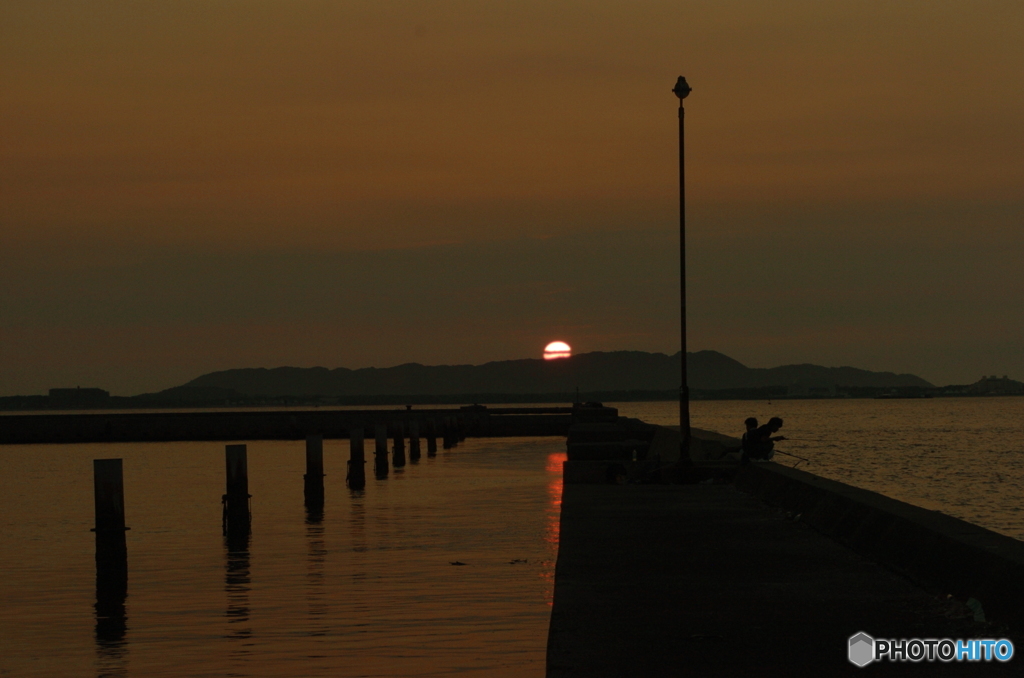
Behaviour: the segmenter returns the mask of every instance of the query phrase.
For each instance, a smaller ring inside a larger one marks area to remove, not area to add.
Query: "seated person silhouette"
[[[786,440],[785,436],[772,436],[783,426],[783,420],[778,417],[772,417],[767,424],[747,432],[744,436],[744,440],[749,440],[744,452],[749,459],[761,461],[770,460],[774,454],[774,442]]]

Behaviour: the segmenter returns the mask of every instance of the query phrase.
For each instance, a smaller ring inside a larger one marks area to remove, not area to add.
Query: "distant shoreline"
[[[161,398],[150,395],[125,397],[117,396],[77,403],[63,399],[53,402],[49,396],[14,396],[0,397],[0,412],[32,411],[180,409],[294,407],[442,405],[559,403],[586,402],[677,402],[678,390],[667,390],[571,392],[525,394],[521,393],[476,393],[441,395],[310,396],[241,397],[198,400]],[[776,387],[737,389],[691,389],[690,401],[759,400],[911,399],[966,397],[988,397],[1022,395],[1018,393],[970,393],[960,387],[939,387],[933,388],[907,387],[898,389],[866,387],[839,389],[835,395],[788,395],[784,386]]]
[[[0,411],[118,410],[278,407],[444,405],[483,403],[504,404],[550,402],[673,402],[679,399],[679,382],[685,373],[691,400],[741,400],[861,398],[918,398],[975,395],[1024,394],[1024,383],[1006,377],[986,376],[972,384],[938,386],[912,374],[870,371],[852,367],[827,367],[805,363],[768,368],[750,368],[720,352],[705,350],[687,354],[684,373],[681,353],[670,355],[640,351],[589,352],[558,360],[528,359],[494,361],[480,365],[426,365],[410,363],[384,368],[346,368],[304,367],[238,368],[206,373],[184,384],[155,392],[113,397],[107,390],[93,386],[49,389],[48,395],[0,397]]]

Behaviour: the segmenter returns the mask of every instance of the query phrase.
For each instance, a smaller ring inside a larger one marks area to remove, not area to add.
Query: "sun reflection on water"
[[[544,538],[552,552],[553,557],[550,566],[544,568],[541,575],[545,582],[545,600],[549,606],[553,604],[555,565],[559,543],[561,510],[563,491],[563,464],[568,459],[565,451],[550,453],[547,458],[545,468],[549,478],[547,486],[548,502],[546,509],[546,521]]]

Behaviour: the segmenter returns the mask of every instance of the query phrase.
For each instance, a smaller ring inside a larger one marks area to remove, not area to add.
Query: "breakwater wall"
[[[882,495],[779,465],[754,463],[740,469],[735,478],[736,487],[770,505],[789,511],[802,522],[854,550],[904,575],[933,591],[979,601],[987,618],[1019,630],[1024,627],[1024,543],[948,515],[914,506]]]
[[[565,436],[574,422],[616,420],[617,412],[614,408],[579,404],[571,407],[521,408],[490,408],[483,406],[469,406],[460,408],[372,410],[325,410],[158,412],[111,412],[10,415],[0,416],[0,444],[63,444],[97,442],[227,441],[250,440],[301,440],[310,435],[319,435],[329,439],[349,438],[351,430],[372,431],[377,424],[402,425],[407,432],[410,423],[417,422],[420,433],[435,430],[440,434],[444,425],[455,427],[462,436],[487,437],[532,436]]]
[[[740,464],[734,452],[740,440],[692,428],[691,464],[668,470],[665,466],[678,460],[679,431],[621,418],[617,424],[583,424],[572,427],[568,439],[568,456],[563,468],[565,486],[663,482],[692,483],[734,483],[736,488],[771,506],[781,508],[824,535],[910,579],[930,591],[979,601],[987,618],[1017,630],[1024,629],[1024,542],[953,517],[775,463]]]

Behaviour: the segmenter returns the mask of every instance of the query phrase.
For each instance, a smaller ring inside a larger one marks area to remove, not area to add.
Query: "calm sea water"
[[[557,542],[564,438],[469,441],[367,485],[363,492],[350,492],[343,484],[348,441],[325,441],[326,503],[323,519],[312,521],[303,508],[304,445],[296,442],[248,442],[253,532],[247,552],[228,553],[221,534],[220,497],[224,490],[223,443],[115,444],[0,447],[0,676],[357,676],[542,675]],[[96,628],[91,459],[123,457],[130,572],[122,638]]]
[[[772,401],[696,401],[691,404],[691,425],[740,437],[745,417],[755,416],[763,423],[772,416],[783,417],[785,424],[780,433],[791,439],[776,445],[776,450],[806,457],[810,463],[799,463],[799,469],[873,491],[916,505],[943,512],[1018,539],[1024,539],[1024,400],[1018,397],[984,398],[786,400]],[[666,425],[678,423],[678,403],[619,403],[620,414]],[[775,462],[796,465],[795,459],[778,453]]]
[[[222,443],[102,444],[67,446],[0,446],[0,677],[13,676],[542,676],[557,543],[564,439],[540,439],[471,440],[380,481],[369,479],[365,490],[354,494],[343,487],[347,441],[325,441],[326,505],[322,520],[306,515],[302,503],[303,443],[249,441],[250,490],[253,495],[253,535],[246,551],[228,553],[220,532],[220,498],[225,480]],[[746,416],[785,418],[784,434],[791,438],[776,449],[809,458],[806,470],[954,515],[1017,538],[1024,538],[1024,398],[916,400],[696,401],[691,407],[693,426],[739,436]],[[91,459],[124,458],[130,576],[123,617],[96,630]],[[617,403],[621,414],[656,423],[678,423],[677,403]]]

